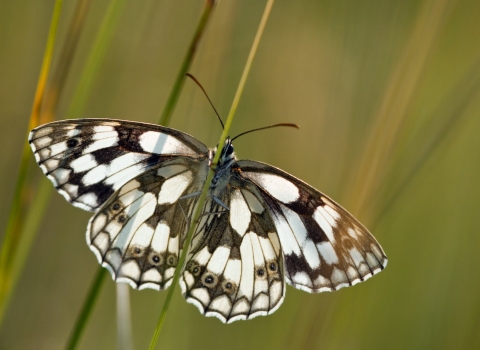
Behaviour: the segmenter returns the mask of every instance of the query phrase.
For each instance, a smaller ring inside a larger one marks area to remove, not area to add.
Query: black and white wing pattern
[[[127,282],[134,288],[140,289],[151,288],[158,290],[167,288],[170,284],[182,250],[185,237],[190,224],[189,219],[199,196],[181,197],[201,190],[209,166],[204,162],[200,163],[187,157],[177,157],[151,168],[144,173],[129,181],[111,196],[91,219],[88,225],[86,236],[87,242],[101,264],[110,271],[112,278],[118,282]]]
[[[182,249],[188,249],[187,261],[180,277],[182,292],[188,302],[194,304],[205,316],[214,316],[227,323],[273,313],[283,302],[287,282],[296,288],[309,292],[332,291],[364,281],[383,269],[387,263],[386,255],[374,237],[351,214],[325,195],[298,179],[270,165],[247,160],[237,161],[229,137],[225,142],[196,231],[189,247],[184,246],[191,219],[217,149],[210,149],[188,134],[153,124],[107,119],[81,119],[48,123],[31,131],[29,141],[37,163],[59,192],[73,205],[95,213],[88,223],[86,241],[101,265],[109,270],[114,280],[128,283],[136,289],[150,288],[161,290],[170,286]]]
[[[199,191],[202,187],[208,170],[208,148],[196,139],[182,132],[152,124],[106,119],[81,119],[54,122],[36,128],[30,133],[29,141],[38,164],[60,193],[72,204],[83,209],[96,212],[89,223],[86,236],[88,244],[100,263],[109,270],[114,280],[127,283],[138,289],[151,288],[159,290],[169,287],[182,248],[192,209],[198,197],[190,197],[182,199],[184,195]]]
[[[297,178],[275,167],[259,162],[246,160],[237,162],[232,171],[257,185],[263,200],[267,204],[279,238],[284,258],[285,277],[287,282],[296,288],[309,292],[320,292],[337,290],[343,287],[351,286],[368,279],[385,268],[387,264],[387,258],[382,248],[365,227],[349,213],[334,201]]]
[[[262,198],[254,186],[238,178],[231,178],[230,183],[217,199],[229,207],[228,211],[217,201],[210,199],[205,206],[204,213],[194,235],[186,264],[180,282],[183,294],[188,302],[194,304],[204,315],[217,317],[224,322],[230,323],[237,320],[244,320],[273,313],[283,302],[286,287],[284,277],[283,256],[274,224]]]
[[[95,211],[127,181],[143,173],[153,166],[175,156],[184,156],[204,161],[208,154],[208,148],[202,143],[189,135],[176,130],[152,124],[108,119],[79,119],[52,122],[33,129],[29,136],[29,142],[38,164],[44,173],[52,182],[59,193],[75,206],[88,211]]]

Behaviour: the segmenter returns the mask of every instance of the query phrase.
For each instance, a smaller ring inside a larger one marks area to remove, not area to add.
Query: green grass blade
[[[217,0],[207,0],[204,7],[203,12],[194,35],[180,69],[171,92],[164,109],[159,119],[159,125],[169,125],[175,107],[186,78],[186,73],[188,73],[192,63],[199,43],[206,26],[210,18]]]
[[[272,7],[275,0],[268,0],[248,57],[229,113],[225,125],[225,127],[219,141],[217,151],[200,196],[194,211],[192,219],[192,223],[187,234],[183,247],[184,247],[175,271],[172,283],[169,289],[156,327],[149,348],[150,350],[154,350],[155,348],[167,314],[175,288],[179,280],[182,271],[195,229],[197,225],[206,200],[209,187],[214,175],[215,167],[219,160],[224,143],[226,139],[242,94],[261,38]]]
[[[102,63],[118,23],[120,17],[126,4],[126,0],[112,0],[108,8],[100,29],[92,47],[79,82],[69,107],[67,114],[67,119],[74,119],[82,117],[85,106],[95,78]]]
[[[42,122],[51,121],[55,119],[58,102],[64,89],[65,82],[69,72],[73,58],[77,49],[79,40],[82,33],[84,24],[91,4],[91,0],[78,0],[67,31],[63,46],[59,54],[58,63],[53,72],[46,91],[42,107]]]
[[[92,50],[92,54],[88,60],[76,93],[69,110],[69,118],[76,118],[81,117],[81,112],[85,104],[95,75],[105,54],[107,45],[113,34],[113,28],[106,22],[111,22],[114,27],[117,22],[125,1],[113,1],[107,13],[106,18]],[[159,122],[163,125],[168,125],[170,121],[173,110],[180,93],[185,79],[185,74],[191,66],[197,46],[213,8],[215,1],[207,1],[200,22],[175,83],[165,109]],[[73,331],[69,349],[74,349],[77,344],[78,339],[82,333],[87,320],[82,317],[79,317]],[[81,314],[88,318],[94,305],[95,298],[100,289],[92,287],[87,297],[90,302],[85,302],[82,308]],[[103,278],[104,274],[99,273],[105,269],[99,266],[95,281],[99,278]],[[93,286],[97,285],[94,282]]]
[[[20,239],[23,220],[20,220],[20,216],[26,205],[23,201],[27,192],[26,180],[31,156],[29,145],[25,144],[23,149],[18,179],[15,188],[14,197],[0,254],[0,325],[1,325],[5,311],[8,305],[6,303],[12,290],[13,281],[17,280],[19,276],[11,276],[11,266],[16,253],[16,245]],[[40,120],[40,113],[47,79],[50,69],[57,33],[58,25],[64,0],[57,0],[54,7],[48,36],[37,86],[29,123],[29,129],[38,125]],[[19,269],[14,270],[19,273]]]
[[[32,203],[32,207],[36,210],[29,210],[25,219],[24,228],[18,242],[18,247],[16,253],[13,257],[10,272],[9,289],[5,296],[4,302],[0,306],[0,317],[2,319],[11,298],[12,292],[15,288],[28,256],[28,254],[36,236],[37,229],[41,221],[52,192],[50,182],[46,179],[42,178],[35,197]]]
[[[452,90],[450,96],[446,96],[443,100],[444,102],[435,111],[433,121],[441,126],[435,129],[435,125],[428,125],[428,130],[421,134],[429,138],[425,143],[424,147],[418,153],[418,155],[413,164],[409,167],[409,171],[404,175],[398,184],[388,191],[388,188],[378,191],[377,197],[387,198],[375,213],[376,217],[374,221],[375,225],[379,224],[401,195],[412,182],[419,173],[430,157],[450,139],[458,128],[464,124],[469,116],[465,111],[469,106],[471,102],[475,100],[480,89],[480,61],[477,61],[473,66]],[[442,119],[445,119],[442,124],[437,122]],[[412,154],[414,152],[406,150],[406,153]],[[395,168],[391,173],[396,173]],[[392,181],[386,181],[387,185]]]
[[[386,164],[394,150],[398,137],[404,130],[405,123],[408,118],[408,111],[412,104],[425,66],[444,23],[446,12],[451,9],[447,0],[427,0],[422,4],[411,32],[410,38],[406,44],[402,55],[394,68],[390,79],[373,122],[370,134],[367,136],[365,146],[357,167],[359,171],[354,175],[352,174],[347,192],[354,203],[345,205],[356,214],[361,213],[366,206],[365,204],[376,190],[376,185],[382,181],[385,175]]]
[[[103,21],[94,43],[92,47],[79,83],[76,89],[67,114],[67,118],[79,118],[82,116],[87,99],[97,73],[104,58],[127,0],[112,0]],[[85,301],[75,324],[72,330],[70,338],[66,348],[69,349],[75,349],[82,334],[93,309],[105,276],[105,270],[99,266],[94,281]]]
[[[66,349],[71,350],[75,349],[77,345],[92,311],[96,301],[103,282],[105,278],[106,272],[105,268],[99,268],[96,275],[80,313],[77,319],[76,324],[72,332],[66,347]]]

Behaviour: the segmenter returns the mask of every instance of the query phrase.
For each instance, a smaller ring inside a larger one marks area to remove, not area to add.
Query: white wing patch
[[[141,135],[139,139],[139,143],[142,148],[145,152],[159,154],[178,154],[194,156],[196,155],[196,153],[176,138],[170,135],[165,134],[160,132],[148,131]]]

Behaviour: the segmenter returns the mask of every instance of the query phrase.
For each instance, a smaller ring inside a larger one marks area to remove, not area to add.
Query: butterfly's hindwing
[[[128,182],[112,195],[90,221],[87,230],[87,243],[95,254],[99,262],[111,272],[113,280],[129,283],[132,287],[140,289],[151,288],[159,290],[167,288],[170,284],[181,253],[191,214],[198,196],[182,197],[190,193],[198,192],[203,183],[200,179],[204,177],[207,171],[207,164],[184,157],[179,157],[152,168],[145,173]]]
[[[171,129],[151,124],[104,119],[81,119],[49,123],[32,130],[29,136],[29,141],[37,162],[45,174],[53,183],[56,189],[70,202],[77,207],[90,211],[95,211],[122,185],[129,180],[145,172],[150,168],[174,156],[182,156],[195,158],[207,156],[208,150],[205,145],[187,134]]]
[[[240,175],[256,184],[261,190],[262,197],[269,207],[281,244],[284,256],[286,281],[296,288],[310,292],[332,291],[364,281],[382,270],[387,265],[387,258],[381,247],[372,235],[348,212],[332,200],[300,180],[270,165],[252,161],[238,161],[236,170]]]
[[[283,270],[283,259],[279,242],[273,222],[261,199],[253,188],[242,185],[237,186],[234,180],[232,185],[228,186],[219,199],[229,207],[228,211],[212,199],[208,200],[203,215],[194,235],[188,260],[180,282],[182,291],[188,302],[195,304],[204,315],[217,317],[224,322],[230,323],[237,320],[249,319],[274,312],[282,303],[285,292],[285,284]]]

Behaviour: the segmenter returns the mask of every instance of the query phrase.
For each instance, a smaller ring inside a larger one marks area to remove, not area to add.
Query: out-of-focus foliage
[[[434,1],[276,0],[232,128],[232,135],[253,128],[281,122],[295,122],[302,130],[284,129],[270,130],[242,137],[235,144],[238,157],[265,161],[296,175],[340,202],[371,229],[388,254],[390,264],[385,271],[365,283],[333,293],[313,295],[289,288],[283,306],[273,315],[223,326],[218,320],[203,317],[176,292],[158,345],[166,349],[288,349],[292,348],[345,349],[463,349],[480,348],[480,275],[479,262],[480,142],[480,56],[479,1]],[[203,7],[203,1],[128,1],[105,60],[100,69],[86,107],[85,117],[102,117],[157,122]],[[97,267],[96,259],[86,246],[84,234],[89,214],[69,206],[60,195],[53,196],[0,331],[0,349],[56,349],[64,346]],[[54,1],[17,0],[0,2],[0,182],[1,186],[0,223],[3,229],[7,220],[32,101]],[[191,71],[203,84],[223,117],[228,111],[265,3],[257,1],[220,1],[208,28]],[[170,125],[195,136],[213,147],[222,129],[200,90],[188,80]],[[80,346],[85,349],[116,349],[115,283],[107,279]],[[132,318],[135,348],[147,348],[166,293],[149,291],[131,291]],[[93,2],[59,106],[58,119],[64,116],[108,2]],[[61,45],[75,2],[66,2],[58,34]],[[370,144],[372,155],[364,155]]]

